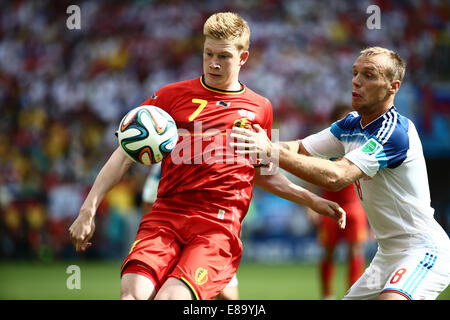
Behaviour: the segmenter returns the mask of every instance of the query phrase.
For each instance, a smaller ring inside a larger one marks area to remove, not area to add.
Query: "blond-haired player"
[[[272,175],[263,175],[250,159],[237,156],[226,142],[233,126],[248,123],[258,124],[271,134],[273,114],[270,101],[254,92],[239,81],[239,71],[248,59],[250,31],[246,22],[239,15],[227,12],[214,14],[204,24],[203,76],[197,78],[168,85],[156,91],[143,105],[154,105],[163,109],[170,114],[183,134],[171,154],[162,161],[162,175],[158,189],[158,196],[150,212],[143,216],[135,240],[122,266],[121,299],[212,299],[229,283],[236,271],[242,255],[242,244],[240,238],[241,223],[247,212],[252,195],[253,183],[277,195],[292,201],[309,206],[317,212],[333,217],[343,228],[345,224],[345,213],[336,203],[323,199],[292,183],[279,172]],[[84,250],[91,245],[89,240],[94,231],[94,218],[96,210],[103,197],[120,179],[132,163],[119,146],[101,170],[81,209],[78,217],[70,228],[71,237],[77,250]]]
[[[373,260],[364,273],[349,290],[343,299],[435,299],[450,283],[450,239],[433,217],[434,211],[431,205],[426,166],[420,139],[413,123],[397,111],[394,105],[394,98],[402,83],[406,68],[405,63],[397,53],[381,47],[371,47],[362,51],[353,66],[352,90],[352,106],[356,110],[343,119],[334,123],[331,127],[304,139],[285,143],[285,149],[270,142],[265,133],[256,126],[257,133],[248,130],[237,128],[234,135],[239,139],[237,146],[249,148],[238,153],[259,153],[271,156],[278,151],[280,167],[309,182],[331,190],[338,190],[353,183],[378,243],[378,250]],[[343,159],[334,162],[323,159],[333,157]]]

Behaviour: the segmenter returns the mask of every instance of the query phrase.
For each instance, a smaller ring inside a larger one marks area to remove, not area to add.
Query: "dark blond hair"
[[[398,80],[402,83],[405,73],[406,69],[406,65],[405,61],[401,58],[399,54],[391,50],[376,46],[374,47],[370,47],[365,49],[360,52],[361,56],[372,56],[382,54],[386,55],[389,59],[389,63],[385,69],[385,76],[389,82],[390,81]]]
[[[220,40],[231,40],[239,51],[244,50],[244,51],[249,49],[250,41],[250,30],[246,21],[236,13],[228,12],[220,12],[212,15],[208,18],[204,25],[203,33],[205,37],[208,37]]]

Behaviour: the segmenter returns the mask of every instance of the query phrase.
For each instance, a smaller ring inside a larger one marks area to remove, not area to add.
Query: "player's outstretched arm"
[[[345,158],[338,161],[331,161],[309,156],[303,154],[301,142],[299,146],[300,153],[289,148],[284,147],[283,142],[279,144],[271,142],[264,131],[258,124],[252,125],[256,131],[234,127],[231,135],[237,142],[230,143],[231,146],[237,148],[235,152],[241,155],[249,155],[272,161],[276,159],[281,168],[293,174],[301,179],[326,189],[333,191],[337,191],[359,179],[367,177],[360,168]]]
[[[346,213],[337,203],[324,199],[309,191],[297,185],[292,182],[278,170],[270,175],[264,175],[260,174],[260,169],[256,169],[255,180],[255,184],[265,190],[290,201],[307,206],[318,213],[333,218],[341,229],[344,229],[346,224]]]
[[[84,251],[92,245],[89,241],[94,233],[95,227],[95,217],[96,211],[102,200],[108,191],[112,189],[120,180],[132,163],[132,162],[124,153],[119,146],[113,153],[101,170],[98,175],[79,212],[78,216],[69,229],[70,236],[77,252],[80,251]]]

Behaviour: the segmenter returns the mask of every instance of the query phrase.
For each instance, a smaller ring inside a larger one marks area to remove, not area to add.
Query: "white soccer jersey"
[[[142,200],[145,202],[149,203],[153,203],[156,201],[157,197],[157,192],[161,175],[161,162],[159,162],[152,165],[150,174],[147,177],[143,187],[142,194]]]
[[[431,206],[427,172],[420,139],[413,123],[408,119],[398,113],[395,107],[391,107],[385,114],[363,127],[361,123],[361,118],[357,112],[352,112],[343,119],[334,123],[328,128],[302,140],[303,145],[311,155],[325,158],[336,158],[345,157],[360,168],[369,177],[355,182],[355,187],[361,202],[380,247],[387,250],[403,248],[418,245],[430,245],[450,249],[450,241],[446,233],[433,217],[434,210]]]

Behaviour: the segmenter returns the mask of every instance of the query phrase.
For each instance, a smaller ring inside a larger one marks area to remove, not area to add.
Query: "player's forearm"
[[[280,141],[279,143],[280,147],[284,148],[292,152],[297,153],[299,150],[300,140],[294,140],[292,141]]]
[[[310,207],[317,196],[311,192],[293,183],[285,176],[282,173],[278,172],[276,174],[264,176],[255,176],[255,184],[266,191],[276,195],[287,200],[303,205]]]
[[[118,147],[105,164],[99,173],[91,189],[80,210],[80,214],[85,214],[91,217],[95,215],[97,209],[107,192],[113,188],[120,180],[132,163]]]
[[[307,156],[290,151],[284,148],[278,148],[279,156],[279,167],[295,175],[301,179],[326,189],[336,191],[344,187],[352,182],[345,174],[345,170],[335,163],[328,160]]]

